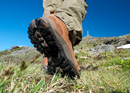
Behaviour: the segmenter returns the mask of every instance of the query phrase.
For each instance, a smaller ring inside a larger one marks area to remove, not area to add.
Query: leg
[[[64,0],[62,5],[60,6],[62,7],[57,8],[55,11],[55,15],[61,19],[66,25],[68,29],[70,36],[70,38],[74,47],[76,45],[82,40],[82,23],[85,17],[87,12],[86,13],[87,6],[86,2],[83,0]]]
[[[43,0],[43,6],[44,10],[43,17],[47,17],[50,16],[50,12],[51,10],[55,10],[56,8],[60,7],[63,1],[64,0]],[[45,58],[44,56],[42,65],[45,67],[49,64],[47,63],[48,61],[47,57],[46,56]],[[47,46],[46,43],[45,45]]]
[[[43,17],[46,17],[50,16],[50,12],[51,10],[55,10],[56,8],[60,7],[63,1],[64,0],[43,0],[43,6],[44,10]]]
[[[79,5],[80,7],[82,3],[85,4],[83,0],[82,1],[74,0],[74,2],[68,0],[64,0],[60,8],[56,9],[55,10],[55,16],[50,14],[46,15],[47,17],[45,17],[33,20],[30,24],[28,30],[29,36],[30,38],[33,42],[34,46],[38,44],[37,48],[42,54],[42,52],[46,55],[51,54],[52,58],[52,61],[47,64],[49,64],[54,67],[60,67],[64,73],[70,75],[72,78],[75,77],[75,73],[79,78],[80,72],[79,74],[80,69],[77,63],[74,52],[72,47],[77,44],[78,44],[82,36],[82,22],[86,14],[86,10],[84,14],[82,10],[80,10],[78,6]],[[50,49],[47,49],[47,53],[45,50],[43,42],[44,41],[44,39]],[[65,6],[67,3],[66,9],[61,7]],[[73,9],[73,8],[77,8],[77,10]],[[75,3],[80,3],[80,4],[75,5],[77,4]],[[69,3],[70,1],[71,3],[71,4]],[[50,8],[49,11],[51,10]],[[71,41],[69,40],[72,39]],[[78,12],[78,8],[79,10]],[[36,26],[35,24],[36,22]],[[69,36],[70,34],[70,38]],[[49,16],[48,15],[51,15]],[[79,19],[80,18],[82,19]],[[78,27],[75,27],[76,26]]]
[[[62,7],[57,8],[55,11],[55,16],[56,16],[62,20],[66,25],[69,32],[70,39],[72,43],[73,46],[77,45],[81,40],[82,38],[82,23],[86,15],[87,4],[86,4],[84,0],[72,0],[74,1],[68,0],[64,0],[62,5],[60,6]],[[76,61],[74,61],[78,69],[80,69],[77,63],[74,52],[73,55],[73,59]]]

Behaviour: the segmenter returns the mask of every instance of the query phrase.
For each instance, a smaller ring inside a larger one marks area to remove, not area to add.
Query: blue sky
[[[42,0],[0,0],[0,51],[4,50],[5,49],[9,49],[13,46],[17,45],[22,46],[28,46],[32,47],[32,44],[31,44],[29,39],[28,38],[27,29],[32,19],[38,18],[42,16],[44,10],[42,6]],[[87,14],[85,19],[83,22],[83,37],[87,35],[87,29],[92,37],[102,37],[119,36],[127,34],[130,34],[130,0],[88,0],[86,1],[88,5]]]

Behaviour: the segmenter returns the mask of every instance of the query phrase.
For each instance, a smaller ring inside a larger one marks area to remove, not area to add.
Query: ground
[[[81,72],[80,79],[75,78],[75,80],[71,80],[69,77],[65,76],[66,77],[61,77],[61,74],[56,74],[52,76],[46,74],[45,71],[41,71],[42,54],[38,59],[34,60],[35,57],[36,59],[36,55],[39,55],[39,52],[34,49],[35,48],[25,47],[19,47],[17,46],[13,47],[9,50],[0,51],[0,93],[12,92],[16,93],[37,92],[43,93],[66,92],[90,93],[129,93],[130,91],[130,49],[116,49],[116,47],[114,51],[107,51],[101,52],[97,55],[89,54],[89,49],[95,47],[95,45],[106,44],[111,44],[115,46],[117,46],[121,44],[124,44],[129,43],[129,37],[130,35],[127,35],[119,37],[99,38],[94,38],[90,36],[88,37],[83,38],[83,40],[79,45],[75,47],[75,50],[78,62],[81,68]]]
[[[41,69],[42,55],[32,63],[30,63],[31,59],[35,57],[35,55],[39,54],[39,52],[35,51],[28,51],[27,50],[25,54],[17,55],[11,55],[11,54],[14,50],[10,51],[9,53],[4,51],[0,52],[0,54],[4,53],[4,56],[0,55],[0,93],[11,92],[17,93],[20,92],[20,93],[29,92],[51,93],[58,92],[68,92],[89,93],[129,93],[130,91],[130,50],[128,49],[123,50],[123,49],[112,51],[114,52],[104,52],[96,56],[88,54],[87,50],[85,49],[80,49],[80,48],[76,50],[78,51],[76,54],[78,62],[81,68],[81,72],[80,79],[75,78],[75,80],[71,80],[70,78],[66,76],[63,79],[60,74],[56,74],[52,76],[48,75],[43,71],[41,71]],[[22,48],[18,49],[16,50],[21,50]]]

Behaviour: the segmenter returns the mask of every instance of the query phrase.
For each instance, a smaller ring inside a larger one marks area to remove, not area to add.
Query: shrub
[[[121,64],[123,68],[130,68],[130,58],[128,59],[123,59],[121,60]]]

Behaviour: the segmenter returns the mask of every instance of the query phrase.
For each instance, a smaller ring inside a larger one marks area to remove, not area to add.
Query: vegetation
[[[122,67],[126,69],[128,68],[129,70],[130,66],[130,58],[126,59],[122,59],[121,62]]]
[[[27,52],[26,55],[17,56],[13,56],[7,55],[4,57],[0,58],[0,93],[15,92],[17,93],[22,92],[35,92],[33,93],[40,92],[45,92],[49,93],[60,92],[77,92],[82,93],[80,92],[89,93],[129,93],[130,91],[130,51],[128,50],[117,50],[114,52],[104,52],[97,56],[89,55],[86,50],[82,49],[80,49],[78,53],[75,55],[77,55],[78,63],[80,64],[81,68],[81,75],[80,79],[71,80],[70,78],[66,76],[63,79],[60,74],[56,74],[52,76],[48,75],[43,71],[41,71],[40,67],[41,69],[42,56],[35,60],[34,63],[30,63],[31,59],[39,52]],[[7,60],[4,63],[5,59],[9,58],[10,56],[11,60]],[[21,59],[18,64],[16,60],[20,59],[21,57]]]

